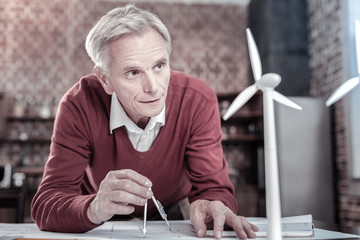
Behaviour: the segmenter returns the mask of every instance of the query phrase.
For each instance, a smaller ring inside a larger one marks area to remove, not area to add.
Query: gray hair
[[[138,8],[133,4],[129,4],[125,6],[113,9],[103,16],[90,31],[86,38],[85,47],[88,54],[91,59],[97,67],[108,73],[109,54],[108,53],[108,45],[122,36],[134,34],[138,35],[151,28],[159,32],[166,44],[169,56],[171,52],[171,39],[167,28],[156,15],[148,11]]]

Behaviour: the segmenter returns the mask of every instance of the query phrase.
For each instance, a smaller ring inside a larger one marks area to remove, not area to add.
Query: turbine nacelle
[[[255,83],[260,90],[265,90],[263,89],[269,88],[273,89],[279,85],[281,81],[281,77],[279,74],[273,73],[266,73],[268,74],[264,74],[260,79],[255,82],[257,83]]]

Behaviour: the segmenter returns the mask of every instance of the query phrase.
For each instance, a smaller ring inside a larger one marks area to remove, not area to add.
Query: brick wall
[[[1,90],[14,95],[19,92],[29,98],[58,98],[83,75],[92,72],[92,64],[83,47],[85,38],[92,25],[104,14],[109,10],[118,6],[124,5],[124,1],[53,0],[0,0],[0,77]],[[245,28],[247,21],[247,15],[246,6],[230,4],[223,5],[211,4],[151,3],[137,3],[138,6],[148,8],[157,13],[168,27],[173,40],[173,50],[171,58],[171,64],[174,69],[181,70],[205,80],[217,93],[238,92],[247,86],[248,65],[247,50],[245,35]]]
[[[311,86],[310,94],[315,97],[328,98],[333,91],[344,81],[343,76],[345,71],[342,66],[343,56],[342,49],[344,44],[342,34],[342,6],[340,0],[320,0],[314,1],[308,0],[309,32],[309,48],[310,64]],[[348,168],[350,157],[348,154],[346,145],[349,131],[345,122],[346,119],[344,101],[340,100],[332,106],[332,110],[334,133],[333,143],[334,147],[334,157],[337,180],[337,212],[340,224],[344,226],[360,226],[360,196],[353,196],[349,194],[349,184]]]

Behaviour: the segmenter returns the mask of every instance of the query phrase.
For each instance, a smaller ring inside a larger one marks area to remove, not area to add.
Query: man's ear
[[[98,67],[94,67],[94,73],[97,77],[102,86],[107,94],[111,96],[114,91],[113,89],[108,83],[108,78],[107,76],[102,69]]]

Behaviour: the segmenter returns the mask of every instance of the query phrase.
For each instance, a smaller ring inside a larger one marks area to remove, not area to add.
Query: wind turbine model
[[[269,73],[262,75],[262,68],[258,50],[251,32],[250,29],[246,29],[247,38],[252,69],[255,80],[254,84],[248,87],[238,95],[224,115],[223,119],[226,120],[245,104],[259,89],[263,92],[264,124],[265,171],[266,206],[266,212],[268,220],[268,230],[267,234],[269,240],[277,240],[282,239],[281,226],[281,208],[280,199],[279,180],[276,139],[275,128],[274,104],[273,100],[290,107],[300,110],[302,108],[278,92],[274,91],[274,89],[281,81],[281,77],[277,74],[273,73]]]
[[[328,107],[337,101],[344,96],[359,84],[360,78],[360,21],[356,19],[355,24],[355,38],[357,62],[358,76],[355,77],[348,80],[339,86],[334,92],[328,99],[325,104]]]

